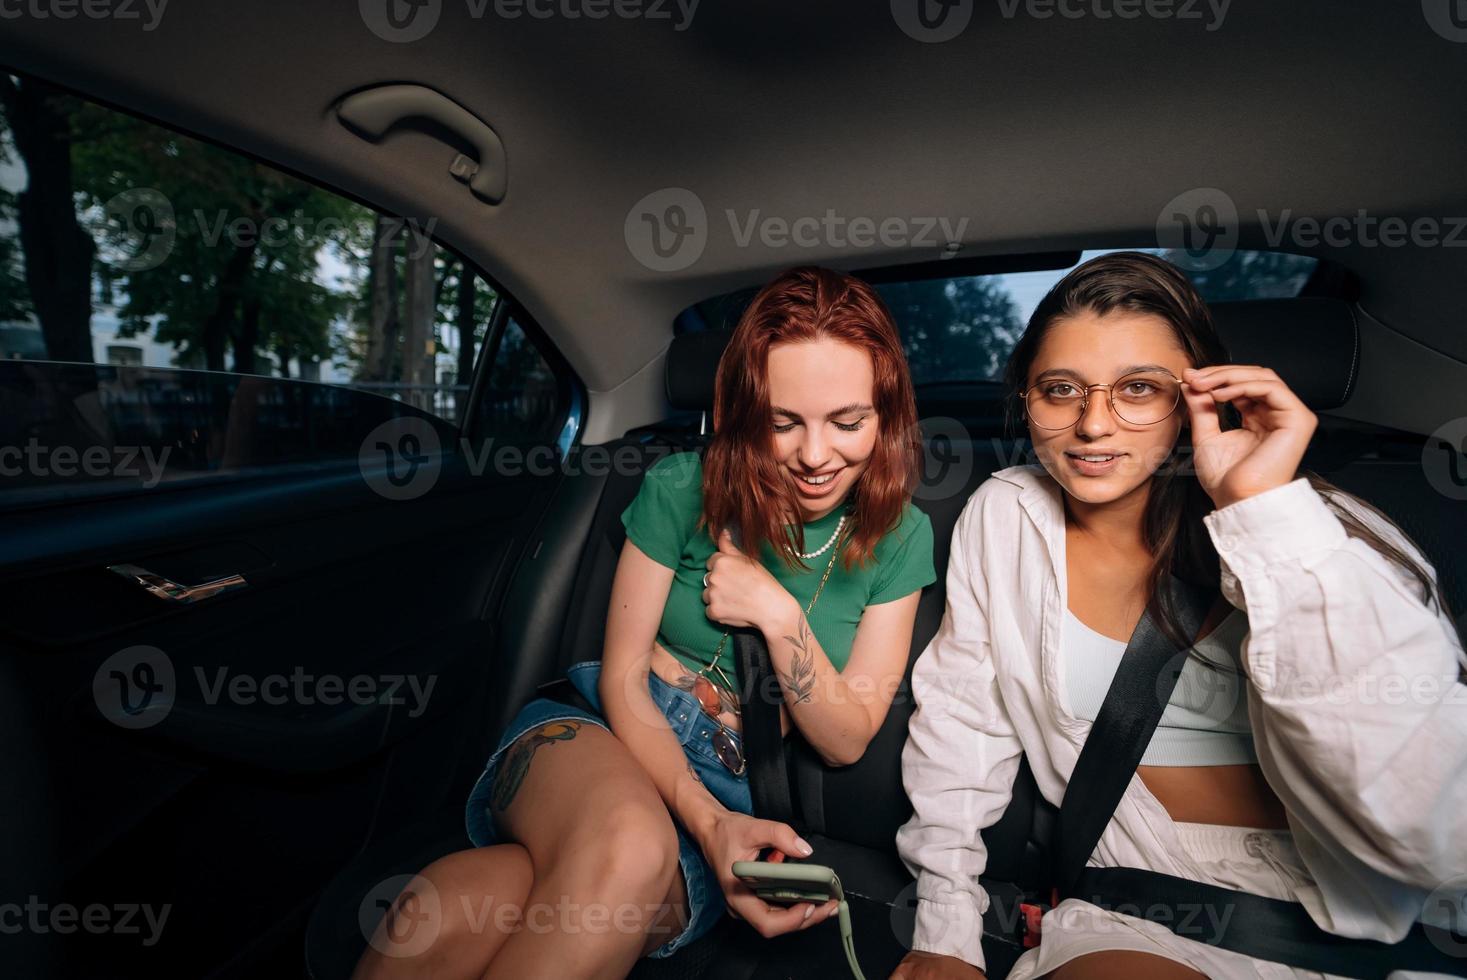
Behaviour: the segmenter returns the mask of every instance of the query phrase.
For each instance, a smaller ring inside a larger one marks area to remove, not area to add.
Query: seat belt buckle
[[[1019,904],[1020,916],[1017,926],[1017,937],[1021,946],[1026,950],[1038,947],[1042,939],[1042,916],[1057,904],[1059,897],[1057,887],[1051,891],[1051,901],[1047,903],[1031,903],[1023,902]]]

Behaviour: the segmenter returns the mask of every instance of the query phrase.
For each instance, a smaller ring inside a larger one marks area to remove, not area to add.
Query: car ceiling
[[[1459,114],[1467,83],[1467,47],[1432,30],[1419,3],[1231,2],[1219,24],[1217,0],[1178,0],[1168,9],[1197,17],[1098,18],[1115,0],[1065,0],[1085,17],[1031,17],[1020,0],[968,1],[972,20],[955,40],[924,44],[897,27],[891,3],[700,2],[681,31],[682,12],[668,0],[668,18],[505,18],[474,0],[442,0],[439,24],[423,39],[397,44],[374,34],[360,10],[382,2],[171,2],[151,30],[143,0],[115,0],[141,12],[141,20],[6,16],[0,61],[312,177],[382,208],[434,223],[438,237],[478,263],[526,306],[596,396],[625,385],[638,393],[613,421],[620,426],[657,417],[661,358],[679,309],[800,262],[859,268],[936,259],[940,250],[739,244],[725,215],[816,216],[966,219],[962,256],[1085,247],[1154,246],[1162,207],[1190,188],[1220,188],[1238,205],[1242,245],[1265,245],[1265,227],[1251,215],[1436,217],[1467,216],[1467,133]],[[373,146],[342,128],[331,108],[347,92],[386,82],[416,82],[442,92],[491,124],[508,154],[508,195],[498,207],[477,202],[446,170],[453,152],[426,134],[402,130]],[[1387,326],[1442,354],[1467,362],[1467,333],[1457,323],[1466,248],[1281,248],[1334,258],[1360,275],[1360,305]],[[708,208],[708,247],[682,271],[653,272],[634,259],[623,234],[630,207],[664,187],[691,189]]]

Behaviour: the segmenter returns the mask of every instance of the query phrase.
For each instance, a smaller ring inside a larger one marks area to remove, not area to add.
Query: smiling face
[[[802,509],[801,522],[808,523],[826,515],[843,502],[869,464],[877,444],[878,420],[874,407],[874,368],[871,357],[864,349],[830,339],[777,345],[768,352],[768,386],[772,412],[774,457],[789,476]]]
[[[1082,385],[1112,384],[1125,377],[1127,384],[1115,394],[1123,414],[1138,421],[1161,414],[1147,399],[1166,398],[1167,375],[1178,379],[1191,364],[1167,322],[1158,316],[1117,310],[1103,317],[1084,311],[1055,321],[1043,337],[1025,383],[1051,402],[1053,414],[1062,415],[1057,407],[1070,398],[1077,414]],[[1074,499],[1090,504],[1103,504],[1122,499],[1147,483],[1175,445],[1186,416],[1185,406],[1179,403],[1168,415],[1151,424],[1136,424],[1113,412],[1107,388],[1091,390],[1083,414],[1062,429],[1037,426],[1033,409],[1025,409],[1028,428],[1040,462]]]

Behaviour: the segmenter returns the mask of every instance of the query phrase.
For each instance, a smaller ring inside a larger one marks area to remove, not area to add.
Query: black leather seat
[[[618,517],[637,491],[642,471],[667,452],[699,445],[701,436],[686,432],[631,433],[615,447],[639,463],[603,476],[568,476],[548,520],[558,529],[517,572],[501,633],[501,715],[487,723],[480,746],[486,755],[503,726],[540,684],[576,661],[600,658],[611,579],[624,534]],[[895,853],[893,836],[912,811],[901,784],[900,759],[913,706],[909,664],[906,676],[882,728],[858,764],[836,769],[825,767],[797,735],[789,740],[792,793],[819,861],[837,868],[850,901],[857,951],[867,978],[885,978],[906,952],[914,927],[915,883]],[[1271,364],[1317,409],[1337,407],[1347,398],[1357,370],[1358,347],[1351,309],[1335,300],[1300,300],[1217,305],[1220,326],[1237,362]],[[327,888],[309,923],[306,955],[309,974],[317,980],[346,978],[365,943],[358,913],[368,891],[391,875],[412,873],[443,854],[466,847],[460,799],[370,847]],[[1467,515],[1429,487],[1418,464],[1412,472],[1371,456],[1368,445],[1332,443],[1313,463],[1349,489],[1357,489],[1403,523],[1438,565],[1449,594],[1460,610],[1467,601],[1463,556],[1448,547],[1467,532]],[[726,916],[714,931],[669,959],[639,961],[631,977],[821,978],[844,973],[838,933],[829,925],[765,941],[743,923]],[[995,900],[984,922],[990,977],[1003,977],[1021,950],[1012,934],[1019,896],[1043,886],[1054,801],[1043,801],[1024,767],[1004,819],[983,834],[991,852],[985,882]],[[942,494],[919,493],[917,503],[933,522],[939,579],[921,598],[911,646],[913,663],[939,626],[945,603],[944,574],[953,524],[970,494],[990,473],[1023,458],[1014,445],[985,432],[946,447],[940,456],[956,463],[958,471],[927,475]],[[713,371],[724,338],[696,333],[678,338],[669,357],[668,393],[673,406],[696,412],[711,405]],[[979,415],[998,418],[992,405]]]

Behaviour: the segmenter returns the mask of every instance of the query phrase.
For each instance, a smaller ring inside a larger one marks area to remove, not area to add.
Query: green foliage
[[[370,230],[373,215],[367,209],[237,154],[95,106],[82,105],[73,119],[76,143],[73,155],[79,210],[90,218],[101,248],[99,261],[114,265],[108,277],[123,300],[118,313],[124,336],[145,332],[156,322],[156,338],[178,347],[183,363],[202,363],[211,343],[221,352],[226,341],[235,347],[236,361],[250,358],[237,345],[251,342],[240,330],[247,305],[258,303],[258,333],[252,338],[255,351],[312,359],[329,357],[331,325],[347,312],[351,298],[320,280],[319,269],[323,252],[350,253]],[[172,211],[174,238],[165,258],[151,267],[129,269],[135,232],[107,216],[107,202],[142,188],[159,193]],[[222,330],[223,336],[209,337],[210,329]]]
[[[877,287],[899,326],[914,380],[918,383],[996,379],[1024,328],[1015,302],[1003,287],[991,277],[971,277],[885,284]]]
[[[1296,295],[1318,263],[1314,258],[1283,253],[1241,250],[1231,255],[1226,262],[1216,268],[1203,271],[1188,271],[1188,275],[1208,302],[1291,297]],[[1187,269],[1190,263],[1184,253],[1169,249],[1162,257]]]
[[[32,311],[28,289],[25,283],[18,239],[12,235],[0,235],[0,322],[25,320]],[[15,220],[15,195],[0,187],[0,224],[7,224]],[[0,142],[0,162],[4,162],[4,144]]]
[[[18,238],[13,230],[17,217],[17,193],[0,185],[0,226],[5,227],[5,233],[0,235],[0,322],[24,320],[33,312],[21,262],[22,256]],[[17,161],[4,111],[0,107],[0,167],[8,168],[15,165]],[[6,84],[7,80],[0,77],[0,84]]]

